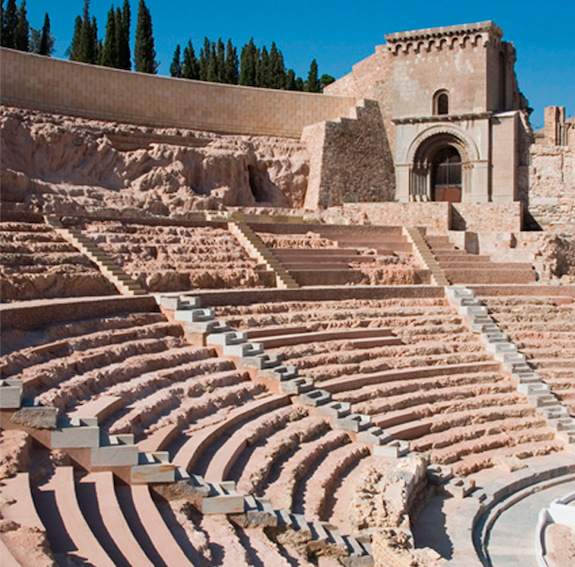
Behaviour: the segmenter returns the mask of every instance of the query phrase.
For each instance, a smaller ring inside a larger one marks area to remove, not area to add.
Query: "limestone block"
[[[246,342],[241,344],[225,345],[223,348],[223,354],[226,356],[234,356],[240,358],[255,356],[264,352],[264,347],[262,343],[256,343]]]
[[[0,380],[0,409],[10,409],[19,408],[21,404],[23,386],[21,380]]]
[[[53,430],[57,427],[58,415],[58,410],[54,407],[32,406],[30,407],[23,407],[12,415],[11,420],[13,423],[24,426],[40,429],[48,429]]]
[[[51,448],[55,449],[62,448],[98,448],[100,439],[100,431],[98,426],[78,425],[80,426],[71,426],[53,430],[51,434]]]

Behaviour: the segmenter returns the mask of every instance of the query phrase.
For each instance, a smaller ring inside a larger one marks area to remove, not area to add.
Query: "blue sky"
[[[550,3],[532,0],[515,3],[491,0],[448,4],[415,0],[408,2],[365,1],[353,4],[321,0],[312,1],[294,0],[288,3],[252,1],[187,2],[183,0],[147,0],[146,4],[151,12],[160,74],[167,74],[176,44],[184,44],[191,38],[197,53],[205,35],[212,40],[231,38],[238,48],[253,36],[258,46],[275,41],[283,53],[286,65],[305,78],[312,58],[317,58],[320,74],[327,73],[338,78],[349,72],[353,64],[373,53],[375,45],[384,43],[385,33],[446,25],[492,20],[504,30],[504,39],[514,42],[518,55],[516,66],[520,87],[534,109],[531,121],[536,128],[543,125],[543,107],[554,104],[564,106],[569,116],[575,115],[575,44],[573,32],[575,17],[575,0],[557,0]],[[45,11],[49,13],[55,39],[55,56],[63,58],[72,36],[75,17],[83,11],[83,0],[59,0],[53,3],[42,0],[27,0],[28,18],[32,27],[41,27]],[[104,35],[107,13],[114,0],[91,0],[91,13],[97,18],[100,37]],[[134,33],[138,0],[130,0],[132,11],[132,42]],[[115,0],[115,6],[121,5],[124,0]]]

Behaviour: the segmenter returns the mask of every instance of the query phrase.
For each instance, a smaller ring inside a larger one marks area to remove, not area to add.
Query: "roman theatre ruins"
[[[59,60],[1,48],[1,168],[0,549],[2,566],[93,566],[416,567],[566,567],[575,564],[575,124],[558,105],[545,109],[545,128],[534,132],[529,121],[530,108],[516,81],[514,47],[493,22],[391,33],[371,55],[319,94],[262,89],[169,78]]]

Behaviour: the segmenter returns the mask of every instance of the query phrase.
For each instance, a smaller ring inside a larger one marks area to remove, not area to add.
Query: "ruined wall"
[[[380,108],[376,101],[364,101],[363,105],[357,106],[354,118],[341,118],[335,121],[328,121],[307,127],[302,136],[310,155],[310,173],[305,201],[305,209],[324,208],[348,202],[379,202],[392,200],[394,192],[394,180],[391,154],[381,116]]]
[[[1,99],[3,103],[82,116],[90,118],[155,126],[192,128],[218,132],[293,137],[299,138],[305,126],[347,114],[356,101],[354,97],[323,95],[246,87],[163,77],[43,57],[2,48],[1,55],[0,81],[2,85]]]
[[[545,108],[545,127],[542,132],[538,132],[537,143],[532,145],[530,149],[529,188],[529,212],[545,230],[575,232],[575,123],[573,118],[566,120],[564,107],[553,106]]]

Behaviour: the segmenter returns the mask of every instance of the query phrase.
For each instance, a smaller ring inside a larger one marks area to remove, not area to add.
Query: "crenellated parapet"
[[[388,34],[385,37],[387,44],[387,49],[395,56],[402,54],[419,53],[471,47],[500,48],[503,32],[497,25],[490,21],[486,21],[477,23],[426,29]]]

